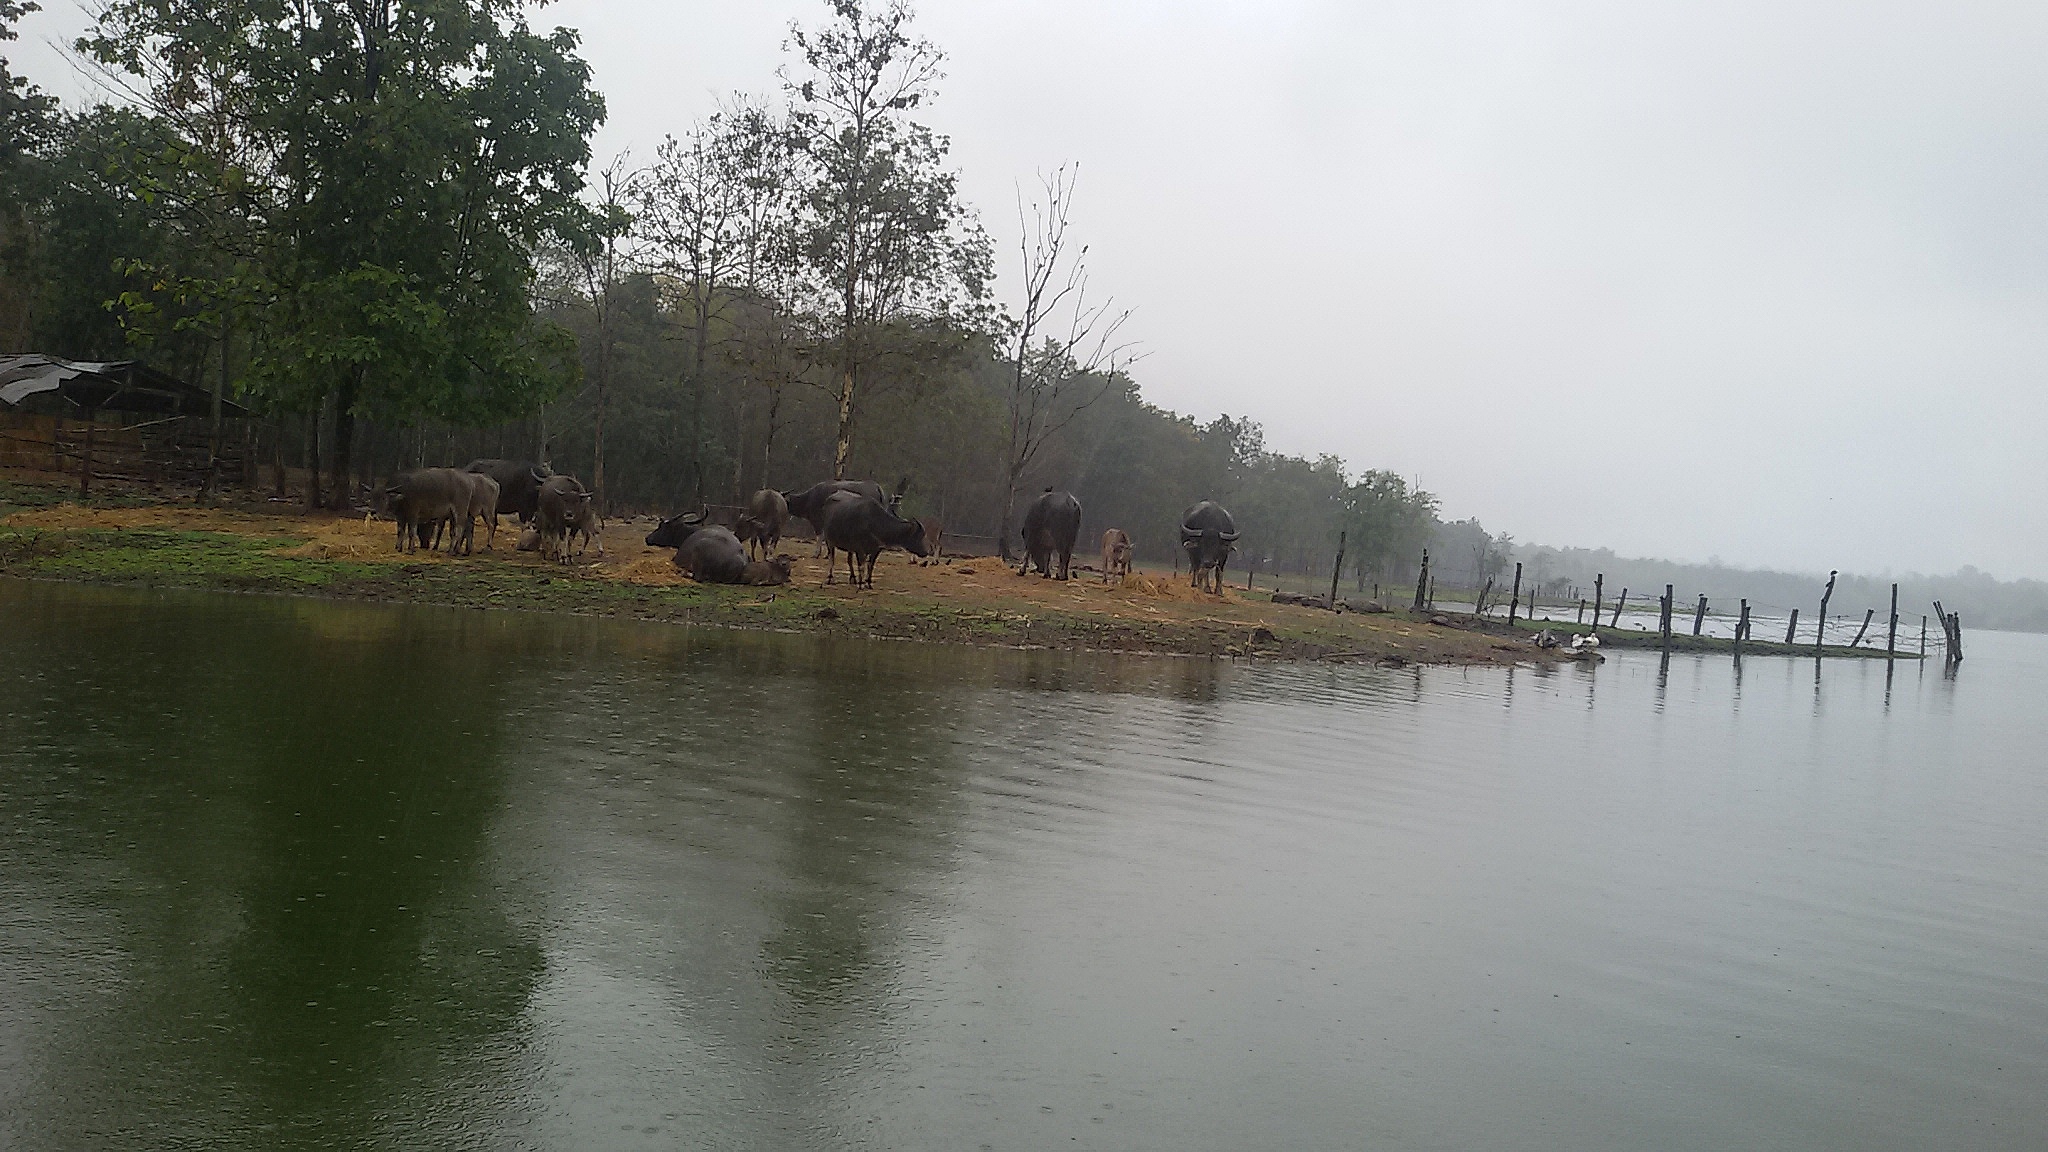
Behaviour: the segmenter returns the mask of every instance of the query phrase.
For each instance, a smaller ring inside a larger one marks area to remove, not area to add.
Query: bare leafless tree
[[[1014,361],[1007,395],[1008,437],[1003,466],[1003,505],[998,536],[1002,558],[1013,559],[1010,540],[1019,483],[1046,447],[1080,414],[1103,396],[1137,357],[1132,344],[1118,339],[1131,311],[1116,307],[1113,296],[1097,301],[1090,296],[1086,245],[1073,247],[1068,234],[1079,165],[1069,164],[1041,177],[1038,197],[1027,200],[1021,188],[1018,195],[1019,249],[1023,288],[1022,313],[1010,320]]]

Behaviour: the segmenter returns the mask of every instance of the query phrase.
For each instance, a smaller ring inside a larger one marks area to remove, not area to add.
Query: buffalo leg
[[[836,583],[836,550],[827,556],[828,562],[828,574],[825,583],[829,585]]]

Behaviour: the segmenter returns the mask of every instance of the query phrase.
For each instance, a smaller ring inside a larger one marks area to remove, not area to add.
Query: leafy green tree
[[[529,299],[538,244],[589,227],[589,213],[579,201],[590,135],[604,114],[571,31],[533,32],[519,0],[110,0],[80,47],[142,89],[149,107],[247,183],[256,202],[254,259],[244,278],[258,330],[246,383],[264,397],[301,410],[331,396],[338,414],[333,468],[337,500],[346,501],[354,417],[479,423],[528,411],[576,379],[574,344],[561,329],[537,322]],[[192,126],[196,111],[219,117],[215,148]],[[201,258],[189,278],[219,275]]]
[[[34,155],[47,143],[56,125],[56,102],[24,78],[13,73],[5,57],[0,57],[0,335],[11,349],[20,349],[25,345],[31,323],[34,276],[33,232],[26,216],[29,198],[24,192],[34,181],[30,171]],[[31,0],[0,0],[0,43],[17,39],[16,25],[23,16],[41,9]]]
[[[792,106],[791,125],[801,148],[808,213],[805,241],[810,295],[834,354],[838,410],[832,473],[845,476],[859,403],[867,389],[911,382],[966,351],[966,341],[950,338],[985,325],[990,259],[988,239],[958,195],[957,175],[945,167],[950,143],[907,115],[933,96],[943,55],[933,43],[910,36],[911,9],[906,0],[890,0],[873,10],[862,0],[828,0],[833,17],[817,30],[792,25],[790,42],[802,60],[798,71],[782,73]]]

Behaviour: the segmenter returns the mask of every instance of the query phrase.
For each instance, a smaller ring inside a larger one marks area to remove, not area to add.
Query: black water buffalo
[[[650,547],[663,547],[678,548],[694,533],[706,527],[701,513],[685,513],[663,519],[645,538],[645,544]]]
[[[566,564],[570,561],[569,537],[590,513],[591,496],[574,477],[555,474],[542,482],[537,493],[535,524],[539,531],[541,556]]]
[[[462,471],[490,476],[499,486],[498,502],[495,510],[498,515],[517,515],[522,523],[533,521],[537,514],[539,487],[553,474],[546,466],[532,461],[482,458],[470,462]]]
[[[1182,517],[1180,528],[1181,545],[1187,553],[1194,587],[1221,593],[1224,566],[1239,537],[1238,529],[1228,511],[1216,503],[1205,500],[1193,506]]]
[[[1022,575],[1035,565],[1041,576],[1052,576],[1052,557],[1058,556],[1057,579],[1065,581],[1070,578],[1072,553],[1078,535],[1082,512],[1080,502],[1070,493],[1047,488],[1026,512],[1022,530],[1026,558],[1018,573]]]
[[[753,555],[757,546],[762,559],[773,553],[780,541],[784,524],[791,517],[787,500],[781,492],[773,489],[763,489],[752,494],[735,534],[749,547],[749,556]]]
[[[452,554],[458,548],[462,534],[456,526],[468,522],[473,498],[473,489],[468,477],[454,470],[443,468],[426,468],[399,475],[385,491],[384,503],[397,523],[397,550],[410,551],[423,544],[432,547],[439,529],[444,525],[450,526],[449,547]]]
[[[745,547],[733,532],[721,526],[710,526],[691,531],[676,550],[674,564],[698,582],[769,586],[789,583],[791,562],[785,556],[763,561],[748,559]]]
[[[810,523],[819,541],[823,543],[825,506],[834,495],[850,493],[872,499],[892,511],[897,509],[909,482],[908,476],[900,478],[895,493],[887,493],[876,481],[838,480],[823,481],[799,491],[782,493],[789,516],[801,518]]]
[[[873,570],[878,556],[885,548],[900,547],[921,558],[929,554],[922,525],[918,521],[901,517],[892,509],[872,497],[848,492],[834,495],[821,513],[824,523],[822,534],[828,548],[828,585],[836,578],[836,551],[848,553],[850,581],[857,587],[873,588]]]

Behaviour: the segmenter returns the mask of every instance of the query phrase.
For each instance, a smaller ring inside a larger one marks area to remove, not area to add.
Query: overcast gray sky
[[[1227,411],[1263,422],[1270,447],[1402,472],[1442,496],[1446,512],[1534,542],[1609,546],[1628,554],[1866,572],[1976,565],[2009,578],[2048,571],[2048,5],[2037,3],[1581,2],[924,0],[919,26],[949,53],[948,78],[926,121],[952,136],[967,191],[1012,263],[1015,184],[1066,160],[1082,164],[1077,226],[1091,244],[1096,280],[1138,310],[1131,329],[1150,351],[1137,374],[1153,402],[1204,417]],[[820,17],[819,0],[563,0],[538,19],[580,28],[612,115],[597,144],[600,160],[627,146],[643,157],[733,89],[770,92],[788,20]],[[23,69],[67,97],[78,88],[34,42],[13,53]],[[67,35],[81,20],[69,0],[23,25],[27,40]]]

